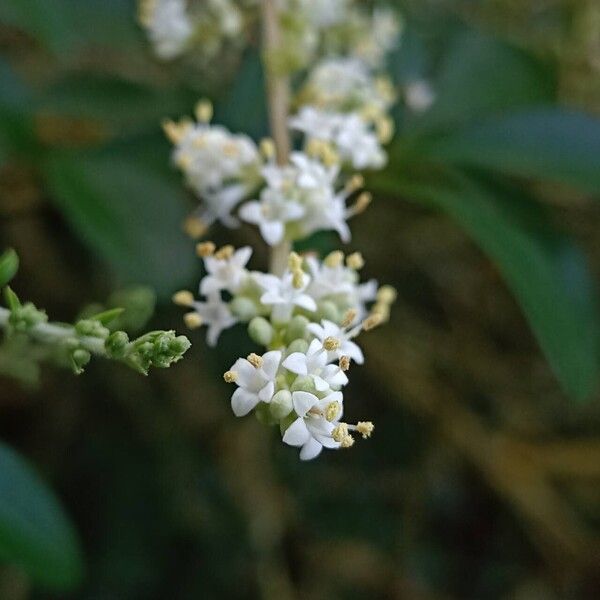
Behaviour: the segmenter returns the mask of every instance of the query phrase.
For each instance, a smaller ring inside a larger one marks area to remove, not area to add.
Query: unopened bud
[[[116,331],[109,336],[105,342],[105,348],[109,356],[113,358],[119,358],[123,357],[129,343],[129,336],[123,331]]]
[[[240,296],[233,299],[229,305],[231,312],[243,322],[247,322],[257,315],[258,310],[255,302],[249,298]]]
[[[278,421],[288,416],[291,412],[293,408],[292,397],[291,393],[287,390],[279,390],[273,397],[270,403],[270,411],[272,416]]]
[[[250,322],[248,328],[248,332],[251,339],[258,344],[267,347],[271,343],[274,332],[272,325],[263,317],[254,317]]]

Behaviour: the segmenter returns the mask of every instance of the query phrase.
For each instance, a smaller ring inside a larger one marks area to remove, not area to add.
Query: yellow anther
[[[362,192],[358,197],[353,207],[353,213],[356,215],[361,213],[365,211],[372,201],[372,195],[368,192]]]
[[[386,304],[390,305],[396,301],[397,297],[397,292],[393,286],[387,285],[383,285],[378,291],[376,297],[378,301]]]
[[[344,254],[340,251],[333,251],[323,261],[326,266],[332,268],[339,267],[343,263],[344,259]]]
[[[232,245],[226,245],[216,251],[214,255],[216,259],[222,260],[226,260],[232,257],[234,253],[235,249]]]
[[[299,254],[295,252],[291,252],[288,259],[288,267],[290,271],[294,271],[301,270],[302,266],[302,259]]]
[[[371,313],[380,317],[383,322],[389,320],[390,314],[390,305],[383,302],[376,302],[371,308]]]
[[[393,102],[396,97],[396,93],[393,84],[389,78],[385,77],[378,77],[375,82],[375,86],[377,91],[383,98],[385,100],[389,102]]]
[[[239,149],[237,145],[234,143],[230,142],[223,144],[223,154],[228,157],[232,158],[236,157],[239,153]]]
[[[264,362],[262,357],[254,353],[252,353],[247,356],[248,363],[249,362],[257,369],[261,368]]]
[[[184,121],[177,123],[171,120],[165,120],[162,124],[163,131],[169,140],[174,144],[178,144],[182,139],[185,134],[189,129],[191,125],[189,122]]]
[[[357,317],[358,313],[356,309],[348,309],[345,314],[341,323],[341,326],[345,328],[348,327],[353,324]]]
[[[355,442],[354,438],[350,435],[346,435],[341,441],[341,448],[347,449],[353,446]]]
[[[340,423],[332,430],[332,437],[336,442],[341,443],[343,439],[349,436],[348,429],[348,425],[345,423]]]
[[[357,431],[362,435],[363,439],[367,439],[372,435],[374,428],[374,423],[370,422],[358,422],[356,428]]]
[[[236,371],[229,370],[224,373],[223,377],[226,383],[232,383],[236,382],[238,376]]]
[[[339,361],[339,366],[342,371],[347,371],[350,369],[351,359],[347,356],[342,356]]]
[[[363,322],[362,326],[365,331],[368,331],[373,329],[379,325],[383,322],[381,315],[375,313],[368,316]]]
[[[324,339],[323,346],[327,351],[334,351],[339,349],[341,345],[341,344],[340,340],[334,337],[330,336]]]
[[[346,257],[346,263],[348,267],[354,270],[359,270],[363,268],[365,264],[364,258],[360,252],[354,252]]]
[[[207,227],[205,223],[199,218],[195,216],[189,216],[184,220],[183,227],[184,231],[187,235],[193,239],[198,239],[207,231]]]
[[[298,269],[292,272],[292,284],[295,289],[301,289],[304,285],[304,274],[302,270]]]
[[[205,123],[209,123],[213,116],[213,107],[212,103],[208,100],[205,99],[200,101],[196,104],[195,111],[195,115],[198,122]]]
[[[260,143],[260,151],[264,158],[268,160],[275,158],[276,150],[274,142],[271,138],[263,138]]]
[[[330,422],[334,421],[339,413],[339,404],[336,402],[330,402],[327,406],[325,411],[325,415],[326,419]]]
[[[196,253],[199,257],[203,258],[211,256],[215,253],[216,247],[214,243],[210,241],[205,242],[201,242],[196,245]]]
[[[346,184],[345,188],[348,193],[352,193],[364,187],[364,177],[359,174],[355,174],[350,178]]]
[[[186,153],[182,152],[176,156],[175,161],[176,166],[182,170],[186,170],[190,167],[192,163],[192,159],[190,155]]]
[[[190,312],[185,314],[183,318],[185,325],[190,329],[196,329],[202,326],[203,322],[202,317],[198,313],[194,312]]]
[[[194,302],[193,294],[189,291],[185,290],[182,290],[177,292],[172,296],[172,300],[176,305],[188,307],[192,306]]]
[[[390,142],[394,135],[395,129],[394,123],[389,117],[383,117],[377,120],[376,125],[377,135],[379,140],[382,144],[386,144]]]

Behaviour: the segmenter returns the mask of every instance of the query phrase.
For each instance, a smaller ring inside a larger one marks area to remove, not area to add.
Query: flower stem
[[[267,84],[267,97],[269,117],[271,131],[275,145],[277,163],[284,166],[288,161],[291,145],[287,122],[288,116],[290,93],[289,78],[277,71],[274,65],[274,58],[282,43],[279,16],[277,11],[276,0],[261,0],[263,35],[263,60],[265,68]],[[280,275],[285,271],[288,256],[291,250],[291,243],[285,239],[271,250],[270,269],[273,274]]]

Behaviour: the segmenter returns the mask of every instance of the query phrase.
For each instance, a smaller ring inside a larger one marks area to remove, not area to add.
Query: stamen
[[[262,357],[254,353],[252,353],[247,356],[248,363],[249,362],[257,369],[261,368],[264,362]]]
[[[346,263],[348,267],[354,270],[359,270],[363,268],[365,264],[364,258],[360,252],[356,252],[351,254],[346,257]]]
[[[339,412],[339,404],[336,402],[330,402],[327,406],[325,411],[325,415],[326,419],[330,422],[334,421],[337,416]]]
[[[376,123],[377,134],[379,140],[382,144],[386,144],[390,142],[394,135],[394,124],[391,119],[386,117],[381,117]]]
[[[334,337],[330,336],[324,339],[323,346],[327,351],[334,351],[339,349],[341,345],[341,344],[340,340]]]
[[[367,192],[362,192],[358,197],[355,203],[350,210],[350,215],[355,216],[364,212],[371,203],[372,201],[372,197],[371,193]]]
[[[236,382],[238,376],[237,372],[230,370],[229,370],[224,373],[223,377],[226,383],[232,383]]]
[[[276,151],[274,141],[270,138],[263,138],[260,143],[260,151],[265,159],[270,160],[275,157]]]
[[[377,315],[381,317],[382,321],[388,321],[390,316],[390,305],[382,302],[376,302],[371,308],[372,314]]]
[[[374,423],[370,422],[358,422],[356,426],[356,430],[362,435],[363,439],[370,438],[373,432],[374,428]]]
[[[196,252],[199,257],[203,258],[211,256],[215,253],[216,247],[214,243],[210,241],[199,243],[196,246]]]
[[[213,116],[213,107],[212,103],[208,100],[201,100],[196,104],[195,111],[195,115],[198,121],[202,123],[209,123]]]
[[[381,315],[376,314],[372,314],[364,320],[362,324],[362,328],[366,331],[370,331],[382,323],[383,319],[382,319]]]
[[[191,125],[189,122],[184,121],[177,123],[171,120],[165,120],[162,124],[163,131],[167,137],[173,144],[177,144],[181,141],[185,134],[189,129]]]
[[[182,290],[177,292],[172,296],[172,300],[176,305],[181,306],[189,307],[193,305],[194,301],[193,295],[190,291]]]
[[[333,251],[323,261],[326,266],[332,268],[338,267],[342,264],[344,260],[344,254],[340,251]]]
[[[288,259],[288,267],[292,272],[294,271],[301,270],[302,266],[302,259],[299,254],[295,252],[291,252]]]
[[[348,425],[345,423],[340,423],[332,430],[332,437],[336,442],[341,443],[343,439],[349,435],[348,430]]]
[[[232,257],[234,253],[235,249],[232,245],[225,245],[217,251],[214,255],[216,259],[222,260],[226,260]]]
[[[341,323],[342,328],[346,328],[352,325],[357,317],[358,313],[356,309],[351,308],[346,312]]]
[[[339,366],[341,370],[345,372],[349,370],[350,369],[351,359],[347,356],[342,356],[339,361]]]
[[[207,226],[199,217],[195,216],[190,216],[185,219],[183,226],[184,232],[190,237],[194,239],[200,238],[207,230]]]
[[[345,189],[348,194],[350,194],[364,187],[364,177],[359,174],[355,174],[350,178],[346,184]]]
[[[393,286],[387,285],[383,285],[378,291],[376,296],[377,300],[381,302],[389,305],[395,302],[397,298],[397,292]]]
[[[198,313],[194,312],[190,312],[185,314],[183,318],[185,325],[190,329],[196,329],[202,326],[203,322],[202,317]]]
[[[355,442],[354,438],[350,435],[346,435],[341,441],[341,448],[347,449],[353,446]]]

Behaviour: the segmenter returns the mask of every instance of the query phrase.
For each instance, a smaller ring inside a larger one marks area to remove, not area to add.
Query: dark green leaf
[[[0,255],[0,287],[2,287],[11,281],[17,272],[19,267],[19,259],[17,254],[12,248]]]
[[[37,475],[19,455],[0,442],[0,558],[5,561],[22,567],[35,583],[42,587],[54,590],[67,590],[77,585],[82,575],[82,561],[75,532],[63,512],[57,500]]]
[[[421,150],[428,158],[457,165],[481,167],[512,175],[566,183],[593,192],[600,192],[600,119],[578,112],[570,112],[560,109],[541,109],[536,111],[511,115],[501,118],[491,119],[424,143]]]
[[[433,181],[412,183],[399,181],[388,189],[442,210],[450,215],[481,247],[497,265],[522,308],[540,344],[566,391],[578,399],[585,399],[594,391],[598,382],[600,367],[598,308],[594,288],[585,259],[573,243],[550,226],[541,207],[528,199],[499,187],[478,183],[456,175],[446,179],[438,177]]]
[[[56,156],[44,166],[52,198],[84,242],[112,265],[125,281],[150,284],[164,297],[171,294],[173,290],[188,283],[194,271],[194,255],[192,246],[182,232],[181,226],[186,213],[186,197],[181,186],[147,167],[144,163],[110,154],[110,156],[78,157],[70,155]]]

